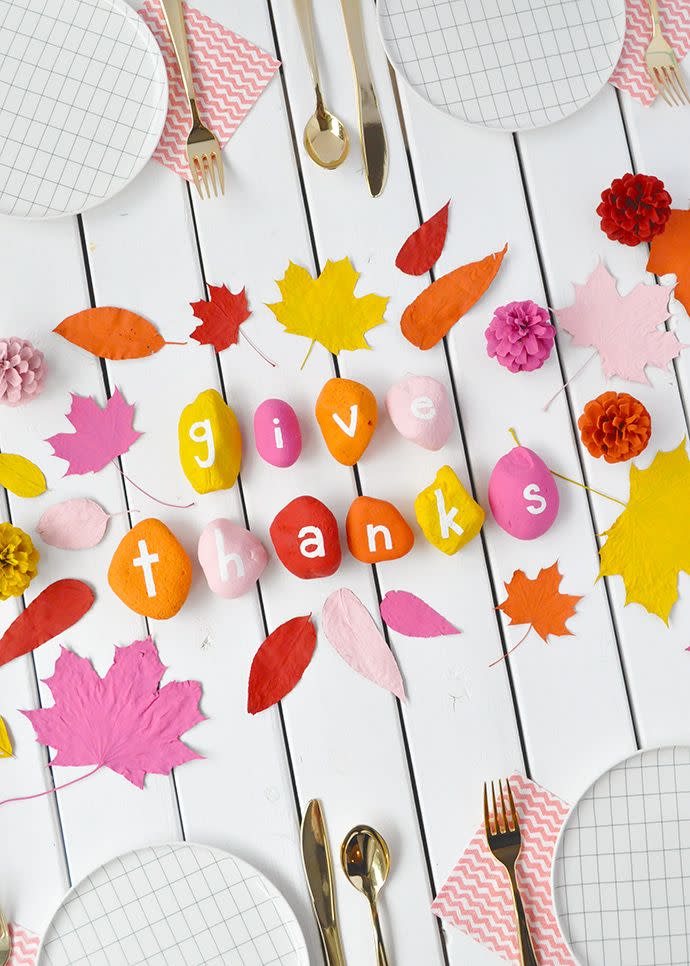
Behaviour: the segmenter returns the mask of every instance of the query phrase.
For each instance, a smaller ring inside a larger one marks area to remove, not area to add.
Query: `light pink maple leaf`
[[[117,388],[103,409],[94,398],[71,394],[72,405],[67,417],[75,429],[75,433],[60,433],[45,440],[53,446],[54,455],[70,462],[65,475],[79,475],[100,470],[115,458],[127,452],[131,446],[142,434],[133,429],[134,406],[127,403]]]
[[[160,681],[166,668],[160,661],[154,641],[149,637],[125,647],[116,647],[114,660],[104,679],[98,675],[89,660],[62,647],[52,677],[46,680],[55,701],[53,707],[22,712],[31,721],[39,742],[57,750],[51,765],[107,767],[123,776],[138,787],[143,788],[146,774],[167,774],[176,766],[203,757],[180,741],[180,735],[206,718],[199,710],[202,686],[196,681],[171,682],[160,689]]]
[[[639,283],[628,295],[620,296],[616,281],[601,261],[583,285],[575,284],[575,301],[572,306],[555,310],[556,320],[564,330],[573,336],[573,344],[577,346],[593,346],[598,350],[606,377],[614,375],[640,383],[649,383],[644,366],[651,365],[663,368],[685,347],[672,332],[657,328],[670,316],[668,305],[673,286]]]

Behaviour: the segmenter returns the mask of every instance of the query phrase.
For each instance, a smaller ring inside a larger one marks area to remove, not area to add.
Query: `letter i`
[[[279,418],[273,418],[274,430],[274,435],[276,447],[278,450],[282,450],[284,447],[284,443],[283,439],[282,430],[280,427],[280,422]]]

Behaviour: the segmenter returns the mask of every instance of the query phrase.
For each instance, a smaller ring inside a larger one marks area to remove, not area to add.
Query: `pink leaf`
[[[72,394],[72,405],[67,417],[76,432],[57,434],[46,441],[53,446],[55,455],[70,462],[65,475],[82,474],[100,470],[115,458],[124,454],[142,434],[133,429],[134,406],[127,403],[118,388],[102,409],[95,399]]]
[[[390,591],[385,596],[380,606],[381,614],[385,623],[392,629],[409,637],[429,638],[441,636],[449,636],[459,634],[459,630],[435,610],[414,594],[403,591]]]
[[[343,588],[331,594],[324,604],[322,615],[323,630],[330,643],[345,661],[356,671],[371,681],[397,695],[401,700],[405,698],[405,691],[399,667],[392,652],[368,611],[352,591]]]
[[[51,764],[63,766],[103,765],[122,775],[138,787],[143,788],[145,775],[149,773],[164,775],[185,762],[203,757],[179,741],[179,736],[205,718],[198,708],[202,686],[196,681],[173,682],[161,688],[160,681],[165,670],[153,641],[150,637],[127,646],[115,648],[114,661],[104,678],[99,677],[89,660],[62,647],[52,677],[46,680],[55,701],[53,707],[23,712],[33,725],[38,741],[57,750]]]
[[[88,499],[71,499],[55,505],[47,509],[40,518],[37,525],[37,531],[45,543],[58,548],[75,550],[93,547],[103,539],[110,517],[95,501]]]

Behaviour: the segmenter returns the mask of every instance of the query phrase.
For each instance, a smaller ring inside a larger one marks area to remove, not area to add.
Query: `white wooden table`
[[[374,3],[364,0],[369,47],[390,148],[390,178],[381,199],[369,198],[356,141],[343,169],[324,173],[304,157],[300,133],[314,102],[292,7],[288,0],[197,0],[201,9],[279,56],[285,65],[226,150],[226,197],[199,203],[176,176],[154,162],[115,200],[77,220],[36,223],[0,219],[2,334],[27,336],[45,350],[51,371],[44,395],[26,408],[1,410],[0,447],[32,458],[46,469],[51,491],[37,501],[9,498],[10,519],[32,532],[43,508],[69,496],[92,496],[113,513],[129,505],[168,523],[194,557],[202,526],[217,515],[243,521],[270,547],[268,527],[278,509],[303,492],[321,497],[342,522],[357,491],[393,501],[412,522],[414,497],[447,461],[486,506],[487,476],[510,444],[509,425],[553,467],[625,500],[629,466],[596,462],[581,448],[574,424],[585,403],[608,385],[594,362],[544,414],[542,405],[591,350],[572,348],[566,335],[542,371],[517,377],[486,355],[484,330],[495,306],[523,297],[556,307],[571,303],[573,281],[583,281],[602,256],[625,292],[643,277],[647,252],[608,242],[594,212],[602,188],[633,168],[662,177],[680,208],[690,196],[690,110],[642,107],[607,87],[591,105],[561,125],[515,138],[462,126],[401,89],[400,114],[376,27]],[[207,758],[184,766],[171,778],[149,777],[144,793],[106,770],[77,787],[0,811],[0,905],[11,918],[40,933],[67,886],[101,862],[131,847],[183,837],[229,849],[264,870],[292,901],[307,936],[314,964],[321,959],[298,853],[298,817],[311,796],[323,800],[334,849],[350,826],[362,820],[381,828],[392,848],[393,874],[385,893],[385,924],[396,966],[483,964],[497,960],[459,933],[444,935],[428,907],[479,820],[481,782],[520,769],[570,801],[608,764],[640,746],[689,741],[690,588],[684,575],[670,629],[626,599],[620,578],[597,582],[597,537],[618,514],[616,505],[563,484],[559,519],[547,536],[529,544],[509,538],[488,516],[483,535],[450,559],[419,538],[409,557],[372,569],[348,557],[330,580],[298,581],[273,556],[257,592],[231,602],[212,596],[198,567],[188,603],[175,619],[150,625],[171,679],[198,678],[204,685],[203,709],[210,718],[187,737]],[[432,455],[404,441],[384,417],[356,475],[329,458],[313,418],[313,403],[335,364],[319,346],[299,373],[306,342],[284,334],[267,308],[290,258],[316,272],[326,261],[348,255],[362,274],[361,289],[391,296],[386,324],[371,332],[372,352],[343,353],[339,372],[369,385],[382,405],[387,387],[409,372],[433,375],[454,388],[458,428],[443,452]],[[414,590],[462,628],[462,636],[424,642],[390,635],[410,696],[404,705],[353,673],[323,640],[300,686],[278,707],[251,719],[245,711],[249,662],[266,633],[285,619],[319,609],[330,591],[349,586],[376,613],[379,596],[392,588]],[[136,426],[146,434],[123,460],[126,473],[171,502],[191,497],[177,455],[177,417],[182,407],[207,387],[222,388],[241,421],[246,443],[240,488],[199,497],[191,511],[168,511],[127,487],[114,467],[90,477],[68,477],[43,439],[64,429],[70,391],[104,398],[117,385],[136,407]],[[63,317],[91,304],[125,306],[153,320],[168,339],[186,339],[194,324],[188,302],[204,297],[204,281],[247,288],[254,312],[251,334],[280,365],[273,371],[244,343],[216,358],[209,347],[168,347],[148,360],[104,365],[49,333]],[[394,268],[394,254],[410,230],[452,197],[450,235],[438,271],[443,272],[510,244],[510,252],[489,295],[454,328],[445,346],[421,354],[401,337],[399,314],[429,280],[405,277]],[[42,567],[29,596],[60,576],[84,577],[98,589],[96,608],[61,640],[105,672],[114,646],[146,635],[145,622],[126,609],[107,587],[106,568],[127,524],[120,515],[99,547],[73,555],[43,546]],[[0,763],[1,798],[50,787],[46,750],[34,742],[30,723],[15,711],[51,699],[39,680],[50,675],[60,646],[56,640],[0,671],[0,708],[16,739],[16,759]],[[545,645],[532,635],[507,665],[487,666],[525,630],[509,628],[495,608],[515,567],[534,573],[559,558],[565,592],[585,595],[571,624],[575,636]],[[638,465],[677,445],[686,432],[689,351],[670,372],[651,370],[652,387],[625,384],[653,414],[653,437]],[[276,472],[252,448],[251,420],[256,406],[269,395],[288,399],[301,417],[306,448],[294,468]],[[329,106],[356,132],[354,91],[338,0],[317,0],[318,31]],[[339,875],[338,894],[346,952],[352,964],[373,962],[366,905]],[[673,321],[683,342],[690,342],[689,320],[680,307]],[[13,600],[0,606],[3,630],[19,612]],[[76,776],[76,770],[56,769],[57,784]]]

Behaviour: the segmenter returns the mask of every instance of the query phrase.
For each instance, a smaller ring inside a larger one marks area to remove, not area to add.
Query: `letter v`
[[[350,408],[350,421],[347,425],[337,413],[333,413],[332,417],[335,422],[343,431],[347,435],[351,438],[354,438],[358,420],[358,404],[353,404]]]

